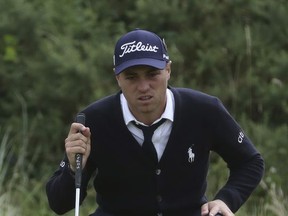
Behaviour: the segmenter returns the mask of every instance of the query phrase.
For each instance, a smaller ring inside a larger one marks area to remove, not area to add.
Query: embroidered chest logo
[[[192,146],[188,148],[188,161],[189,163],[193,163],[195,159],[195,153],[193,153]]]

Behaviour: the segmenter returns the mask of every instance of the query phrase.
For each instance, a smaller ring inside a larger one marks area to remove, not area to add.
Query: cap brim
[[[121,73],[121,72],[130,67],[135,66],[144,65],[154,67],[158,69],[164,69],[166,65],[167,62],[162,60],[144,58],[142,59],[135,59],[127,61],[115,67],[115,71],[114,69],[115,75],[117,75]]]

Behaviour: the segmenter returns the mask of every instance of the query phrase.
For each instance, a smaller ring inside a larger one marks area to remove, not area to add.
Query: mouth
[[[152,99],[152,96],[146,95],[145,96],[141,96],[137,99],[140,101],[144,102],[148,101]]]

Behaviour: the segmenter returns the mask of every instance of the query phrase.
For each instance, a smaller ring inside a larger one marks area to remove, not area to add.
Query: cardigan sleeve
[[[71,210],[75,207],[75,177],[69,166],[69,163],[66,155],[61,162],[59,167],[54,173],[51,177],[46,184],[46,192],[50,208],[57,214],[63,214]],[[82,169],[82,177],[80,193],[80,205],[85,198],[87,193],[86,192],[89,179],[90,178],[86,168]]]
[[[227,164],[230,171],[228,180],[224,186],[219,190],[214,199],[219,199],[225,202],[233,212],[236,212],[243,204],[245,202],[262,179],[264,171],[264,161],[262,157],[251,141],[244,132],[239,125],[228,112],[220,101],[221,100],[216,99],[216,104],[210,116],[211,124],[210,130],[213,135],[212,147],[211,149],[220,155]]]

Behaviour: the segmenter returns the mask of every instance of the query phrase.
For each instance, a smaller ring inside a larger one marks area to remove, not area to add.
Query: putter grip
[[[80,188],[81,186],[82,168],[82,154],[78,153],[75,156],[76,165],[75,178],[75,186],[76,188]],[[85,125],[85,114],[83,113],[79,113],[76,117],[76,122]]]

